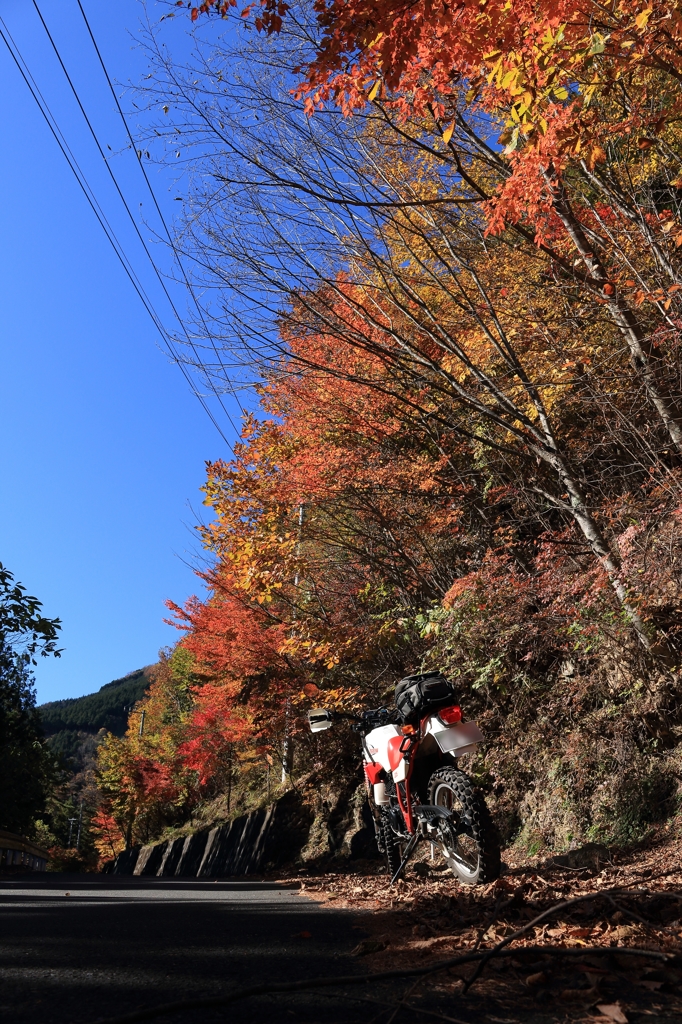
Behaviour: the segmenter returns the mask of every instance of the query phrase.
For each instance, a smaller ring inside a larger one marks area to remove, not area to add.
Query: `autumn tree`
[[[573,252],[564,254],[566,265],[581,266],[581,285],[602,302],[630,351],[630,358],[673,445],[682,451],[682,411],[677,382],[670,382],[671,349],[663,350],[636,307],[648,299],[662,308],[680,283],[674,249],[682,234],[676,187],[679,176],[677,112],[680,73],[679,14],[671,5],[619,4],[607,11],[592,2],[505,4],[460,4],[453,8],[422,3],[407,9],[374,2],[343,4],[321,2],[297,7],[292,26],[284,19],[283,66],[304,77],[297,90],[309,113],[329,102],[354,115],[373,106],[413,134],[415,121],[421,126],[423,146],[440,137],[451,150],[454,130],[464,128],[472,142],[471,125],[484,118],[489,131],[475,142],[484,161],[497,164],[494,181],[474,181],[491,233],[502,231],[507,223],[532,234],[540,245],[555,238],[558,225]],[[255,5],[257,28],[280,34],[287,4]],[[632,242],[655,257],[647,275],[631,261]],[[229,13],[229,5],[205,3],[191,13]],[[504,150],[501,154],[493,142],[496,124]],[[261,60],[257,46],[250,45],[251,60]]]
[[[311,700],[346,708],[388,701],[395,678],[418,667],[444,666],[498,736],[500,752],[486,754],[487,776],[512,793],[519,750],[503,738],[507,719],[559,761],[595,765],[595,735],[565,742],[575,708],[624,707],[619,747],[605,717],[598,728],[627,757],[613,777],[647,761],[650,743],[668,744],[679,646],[679,365],[678,146],[671,93],[648,31],[657,17],[638,8],[595,12],[588,31],[585,8],[461,8],[443,13],[449,63],[438,63],[432,28],[441,13],[425,6],[404,11],[320,4],[322,42],[307,7],[298,21],[273,8],[255,12],[273,32],[198,52],[196,65],[179,67],[153,34],[148,42],[157,73],[145,90],[154,118],[146,141],[185,157],[192,169],[187,218],[176,242],[205,298],[191,330],[204,372],[218,390],[258,379],[258,409],[248,416],[233,458],[209,463],[205,493],[214,518],[200,532],[213,561],[201,570],[209,596],[172,609],[184,634],[177,649],[194,665],[189,707],[175,720],[173,687],[162,690],[146,741],[135,735],[135,715],[125,745],[106,753],[113,775],[102,828],[137,820],[137,840],[181,819],[195,802],[232,785],[234,771],[251,774],[263,799],[265,765],[284,761],[286,745]],[[298,734],[294,771],[307,778],[326,768],[312,736]],[[591,665],[589,683],[571,684],[576,662]],[[372,44],[354,33],[363,16],[372,17]],[[306,95],[318,109],[308,118],[299,101]]]
[[[618,204],[584,193],[577,222],[571,206],[547,207],[542,200],[495,235],[486,232],[485,215],[508,176],[506,161],[493,144],[490,121],[470,110],[464,95],[447,139],[433,144],[427,115],[406,125],[381,101],[349,122],[332,114],[306,120],[283,89],[278,73],[251,75],[242,64],[229,99],[222,84],[237,60],[216,54],[202,80],[202,97],[164,54],[158,53],[175,103],[187,112],[183,141],[201,147],[201,165],[221,182],[221,189],[198,190],[185,248],[205,270],[206,281],[221,282],[220,308],[207,307],[214,333],[222,336],[226,347],[265,368],[291,365],[388,394],[403,403],[427,436],[433,425],[501,453],[504,480],[520,488],[536,514],[543,502],[575,523],[645,647],[652,643],[636,591],[631,597],[614,539],[598,508],[607,486],[594,454],[603,439],[575,430],[578,412],[612,431],[617,417],[645,480],[652,464],[664,487],[670,484],[670,448],[676,438],[677,285],[666,282],[659,241],[668,237],[645,212],[629,221]],[[620,158],[609,164],[614,173],[632,179],[632,166]],[[639,197],[653,196],[653,176],[644,168]],[[667,264],[675,269],[674,243],[665,243]],[[612,384],[614,372],[619,382],[615,403]],[[576,244],[591,247],[576,258]],[[277,61],[287,45],[280,37]]]
[[[677,118],[679,99],[681,21],[675,5],[619,2],[606,8],[591,0],[529,0],[511,5],[495,0],[484,5],[468,0],[452,5],[436,5],[425,0],[407,7],[393,2],[318,0],[311,4],[289,4],[274,0],[248,6],[242,15],[253,13],[258,30],[307,40],[292,70],[299,78],[297,95],[305,99],[308,113],[331,102],[349,113],[361,111],[377,100],[382,100],[405,121],[427,115],[443,120],[447,140],[457,114],[448,108],[452,98],[462,94],[469,109],[478,104],[489,117],[505,119],[510,130],[505,155],[515,154],[510,177],[526,192],[526,202],[534,202],[530,188],[537,184],[543,171],[562,171],[567,165],[594,164],[602,158],[603,144],[638,136],[643,150]],[[193,21],[201,13],[228,16],[234,3],[212,0],[190,10]]]
[[[197,793],[192,775],[186,771],[177,751],[184,735],[183,725],[191,715],[194,702],[191,689],[193,681],[191,660],[185,652],[179,651],[169,656],[163,652],[147,694],[130,712],[126,735],[121,738],[108,734],[97,750],[97,776],[101,802],[94,825],[100,851],[105,856],[119,833],[128,848],[135,842],[145,842],[169,825],[184,821],[196,800]]]

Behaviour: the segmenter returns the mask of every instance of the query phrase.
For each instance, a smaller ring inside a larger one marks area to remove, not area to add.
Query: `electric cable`
[[[2,18],[0,16],[0,22],[16,53],[11,53],[17,63],[17,56],[22,66],[20,68],[26,82],[34,95],[34,99],[43,107],[43,117],[47,111],[48,122],[53,133],[57,135],[59,144],[66,157],[79,177],[83,187],[87,190],[89,201],[97,208],[98,218],[105,223],[101,224],[114,240],[115,244],[126,259],[123,249],[94,192],[87,181],[85,175],[58,124],[55,117],[40,90],[26,63],[18,50],[17,45]],[[132,267],[128,261],[129,268],[135,277],[139,287],[144,290]]]
[[[182,329],[187,341],[200,365],[201,360],[194,344],[168,290],[165,282],[149,250],[140,230],[136,220],[131,211],[124,194],[111,167],[101,144],[54,40],[39,8],[37,2],[33,0],[33,4],[46,34],[97,148],[104,162],[110,177],[125,209],[141,244],[178,322]],[[238,436],[239,432],[218,391],[212,381],[207,377],[208,382],[223,411],[234,431]]]
[[[237,392],[227,372],[212,335],[208,328],[203,311],[187,274],[183,263],[148,176],[141,156],[131,132],[92,29],[81,2],[76,0],[88,33],[127,135],[133,152],[136,156],[139,167],[167,238],[175,257],[177,265],[187,286],[202,323],[207,337],[211,338],[212,346],[230,389],[243,415],[247,413],[242,405]]]
[[[67,143],[25,62],[3,19],[0,16],[0,36],[26,85],[76,180],[131,283],[171,355],[178,364],[193,393],[198,399],[224,441],[231,450],[233,449],[206,402],[196,389],[182,362],[174,351],[172,343],[129,262],[122,247],[99,205],[95,196]]]

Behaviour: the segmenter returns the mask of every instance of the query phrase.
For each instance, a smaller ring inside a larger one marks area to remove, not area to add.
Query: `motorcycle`
[[[383,707],[352,715],[316,707],[307,714],[312,733],[330,729],[336,721],[347,720],[361,739],[365,777],[379,851],[385,855],[392,884],[399,879],[416,848],[423,840],[431,843],[432,860],[438,850],[458,881],[469,886],[491,882],[500,873],[500,851],[497,833],[485,803],[467,775],[459,767],[458,758],[475,750],[484,737],[475,721],[463,721],[461,707],[454,702],[454,689],[439,671],[406,677],[396,685],[394,710]]]

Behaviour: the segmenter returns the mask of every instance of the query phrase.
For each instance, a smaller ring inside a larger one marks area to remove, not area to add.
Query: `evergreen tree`
[[[32,674],[23,657],[3,643],[0,647],[0,828],[19,833],[30,832],[34,818],[44,809],[45,801],[54,780],[54,760],[44,742],[42,728],[36,707]]]
[[[55,779],[54,759],[45,745],[41,723],[35,704],[35,692],[30,665],[35,663],[35,654],[60,656],[56,644],[60,621],[42,616],[42,604],[34,597],[27,595],[24,586],[15,582],[12,574],[0,563],[0,828],[15,832],[30,832],[36,815],[41,812]]]

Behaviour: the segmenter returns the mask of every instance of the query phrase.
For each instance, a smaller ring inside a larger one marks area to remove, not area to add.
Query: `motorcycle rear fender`
[[[449,726],[444,725],[435,714],[427,717],[422,730],[424,735],[432,735],[442,752],[451,754],[456,757],[475,751],[478,743],[484,740],[484,736],[476,722],[472,721],[464,722]]]

